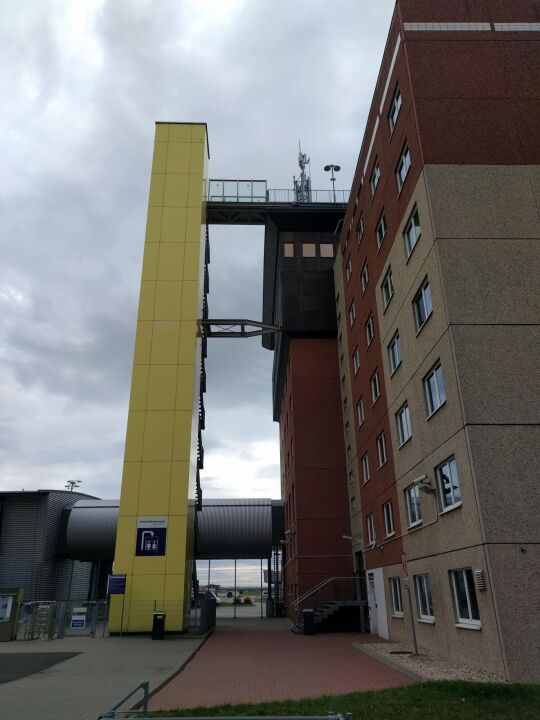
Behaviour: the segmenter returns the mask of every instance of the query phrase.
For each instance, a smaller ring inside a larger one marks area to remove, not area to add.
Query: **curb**
[[[402,674],[416,682],[422,683],[427,681],[422,676],[415,672],[405,668],[400,664],[384,655],[380,655],[374,651],[366,648],[360,643],[356,643],[352,643],[353,648],[360,651],[373,659],[378,661],[390,668]]]

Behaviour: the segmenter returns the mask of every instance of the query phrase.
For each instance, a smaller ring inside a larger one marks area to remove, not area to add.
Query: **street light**
[[[335,183],[335,179],[334,172],[338,173],[341,169],[339,165],[331,164],[324,166],[324,171],[327,172],[331,171],[331,180],[333,187],[333,193],[334,205],[336,202]]]
[[[68,480],[65,486],[71,492],[73,492],[73,490],[81,485],[81,481],[79,480]]]

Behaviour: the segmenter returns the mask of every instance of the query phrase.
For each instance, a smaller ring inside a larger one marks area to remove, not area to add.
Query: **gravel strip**
[[[428,655],[420,649],[418,657],[412,654],[412,649],[410,645],[398,643],[376,642],[378,643],[352,643],[359,650],[366,649],[373,656],[379,656],[386,661],[390,661],[396,665],[397,669],[402,668],[417,675],[424,680],[457,680],[479,682],[505,682],[504,678],[481,669],[465,665],[454,663],[447,659],[433,654]]]

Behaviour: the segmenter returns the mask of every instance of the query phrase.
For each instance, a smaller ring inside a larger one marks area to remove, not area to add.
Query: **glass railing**
[[[259,180],[240,180],[210,179],[208,187],[208,201],[223,203],[265,203],[288,204],[323,204],[346,205],[349,198],[349,190],[310,190],[308,199],[299,201],[293,189],[267,189],[267,181]]]

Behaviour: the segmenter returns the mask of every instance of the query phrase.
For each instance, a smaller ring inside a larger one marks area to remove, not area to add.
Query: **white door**
[[[367,571],[368,598],[370,613],[370,617],[371,633],[376,634],[385,639],[389,639],[384,579],[383,568],[379,568]]]

